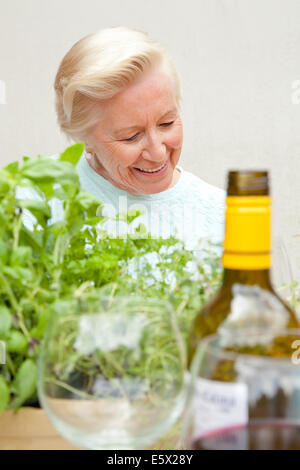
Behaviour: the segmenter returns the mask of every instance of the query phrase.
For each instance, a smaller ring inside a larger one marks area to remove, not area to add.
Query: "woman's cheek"
[[[170,137],[169,144],[171,146],[174,148],[180,148],[182,145],[183,135],[182,126],[176,126],[178,127],[174,128],[173,133]]]
[[[132,166],[138,159],[140,155],[141,150],[139,145],[129,145],[120,153],[119,154],[119,164],[124,167],[126,168]]]

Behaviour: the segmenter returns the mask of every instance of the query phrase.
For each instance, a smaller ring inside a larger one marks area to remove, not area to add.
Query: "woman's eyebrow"
[[[128,130],[133,129],[139,128],[142,126],[136,125],[131,125],[133,126],[123,127],[125,128],[120,128],[116,130],[115,129],[115,133],[117,133]],[[159,119],[160,120],[162,119],[169,114],[176,112],[177,112],[177,110],[176,108],[172,108],[172,109],[163,114]]]

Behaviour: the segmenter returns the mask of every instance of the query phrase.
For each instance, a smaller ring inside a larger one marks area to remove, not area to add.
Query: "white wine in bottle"
[[[230,171],[228,175],[228,186],[226,202],[224,249],[222,262],[224,268],[223,281],[221,287],[217,293],[204,307],[195,318],[189,340],[189,362],[190,364],[200,339],[223,329],[227,329],[255,327],[259,328],[268,326],[273,329],[292,328],[299,328],[299,323],[295,314],[292,310],[277,294],[272,286],[270,274],[271,260],[271,200],[269,193],[268,173],[264,171]],[[278,349],[277,356],[282,353]]]

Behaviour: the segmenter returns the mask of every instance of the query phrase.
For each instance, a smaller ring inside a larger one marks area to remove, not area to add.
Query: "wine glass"
[[[200,343],[192,363],[183,430],[183,441],[186,448],[202,450],[214,449],[247,450],[300,449],[300,329],[275,331],[270,328],[260,329],[245,329],[223,332],[206,337]]]
[[[169,431],[182,413],[185,400],[184,375],[184,347],[178,326],[170,305],[162,300],[140,298],[136,296],[122,297],[104,297],[96,295],[83,297],[67,302],[57,302],[56,313],[50,322],[45,334],[39,358],[38,391],[40,401],[50,420],[59,433],[78,447],[88,449],[137,449],[148,448]]]

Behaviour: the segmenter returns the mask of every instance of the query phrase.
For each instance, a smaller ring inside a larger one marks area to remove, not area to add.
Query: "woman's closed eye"
[[[169,122],[161,124],[162,127],[166,127],[171,126],[174,122],[175,121],[170,121],[172,122]]]
[[[124,141],[129,142],[131,142],[135,140],[139,134],[140,133],[138,133],[134,135],[129,138],[125,139],[124,140]],[[160,124],[161,127],[168,127],[170,126],[175,122],[173,121],[169,122]]]
[[[137,134],[136,134],[133,136],[129,138],[125,139],[124,140],[124,141],[129,142],[134,141],[139,134],[138,132]]]

